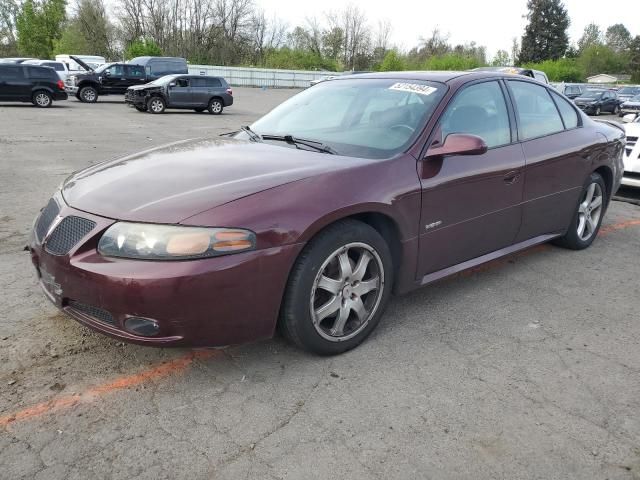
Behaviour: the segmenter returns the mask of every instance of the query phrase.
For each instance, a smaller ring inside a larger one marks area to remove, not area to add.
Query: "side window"
[[[511,143],[511,134],[508,113],[506,103],[501,87],[497,81],[491,81],[469,86],[456,96],[453,101],[448,107],[441,120],[441,127],[443,139],[448,135],[454,133],[463,133],[476,135],[483,138],[489,148],[505,145]]]
[[[189,87],[189,79],[187,78],[179,78],[176,83],[178,87]]]
[[[128,76],[134,78],[143,78],[144,76],[144,70],[142,66],[136,65],[131,65],[126,67],[128,72]]]
[[[114,77],[120,77],[124,76],[124,70],[123,65],[114,65],[108,68],[108,70],[110,75]]]
[[[0,78],[4,81],[13,81],[20,80],[24,79],[24,73],[22,67],[0,67]]]
[[[543,136],[563,131],[564,127],[559,112],[551,98],[548,90],[544,87],[530,83],[510,80],[509,84],[513,92],[515,104],[519,121],[519,128],[521,140],[525,140]]]
[[[551,93],[560,111],[566,129],[576,128],[579,125],[577,113],[570,103],[568,102],[562,97],[554,92]]]
[[[202,78],[193,78],[192,77],[191,82],[192,87],[204,88],[208,86],[207,85],[206,79]]]
[[[221,83],[220,79],[216,78],[208,78],[210,79],[206,79],[207,86],[212,87],[222,87],[222,83]]]

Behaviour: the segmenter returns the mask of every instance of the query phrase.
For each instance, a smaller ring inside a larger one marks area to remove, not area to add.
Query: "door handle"
[[[511,171],[506,174],[505,174],[503,178],[504,182],[510,185],[514,184],[519,178],[521,174],[520,173],[519,171]]]

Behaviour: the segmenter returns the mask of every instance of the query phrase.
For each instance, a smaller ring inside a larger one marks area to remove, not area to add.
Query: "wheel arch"
[[[349,219],[359,221],[368,225],[378,232],[383,238],[389,247],[391,253],[394,272],[394,278],[399,279],[398,274],[403,265],[402,261],[403,257],[402,232],[398,223],[389,213],[381,209],[373,208],[370,205],[361,207],[361,209],[353,211],[344,211],[336,215],[334,214],[314,222],[300,237],[300,241],[306,246],[311,240],[323,231],[336,223]]]
[[[595,169],[593,173],[599,174],[603,179],[605,183],[607,204],[608,204],[613,194],[613,172],[607,165],[603,165]]]

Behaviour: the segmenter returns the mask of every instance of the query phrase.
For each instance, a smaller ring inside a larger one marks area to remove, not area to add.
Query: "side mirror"
[[[107,77],[111,76],[111,74],[109,70],[106,70],[104,73],[105,76]]]
[[[622,121],[625,123],[633,123],[636,117],[636,115],[632,113],[633,114],[628,114],[623,116]]]
[[[171,82],[169,85],[170,88],[172,88],[176,86],[177,85],[176,82]]]
[[[469,134],[449,134],[445,139],[443,144],[430,147],[427,152],[425,158],[454,155],[480,155],[486,153],[488,148],[484,140],[478,136]]]

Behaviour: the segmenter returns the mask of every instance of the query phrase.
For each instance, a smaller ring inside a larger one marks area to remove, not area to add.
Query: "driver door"
[[[441,117],[432,145],[443,142],[450,133],[472,134],[483,138],[489,150],[481,155],[466,156],[458,155],[428,158],[419,162],[418,169],[422,186],[422,204],[420,227],[418,278],[426,282],[437,277],[439,271],[509,246],[514,242],[521,223],[523,188],[522,170],[526,164],[521,146],[516,141],[514,121],[505,96],[505,88],[499,80],[471,84],[456,94]]]
[[[169,102],[171,106],[183,107],[192,105],[192,96],[191,79],[187,78],[179,78],[174,81],[175,85],[170,85],[169,90]]]

